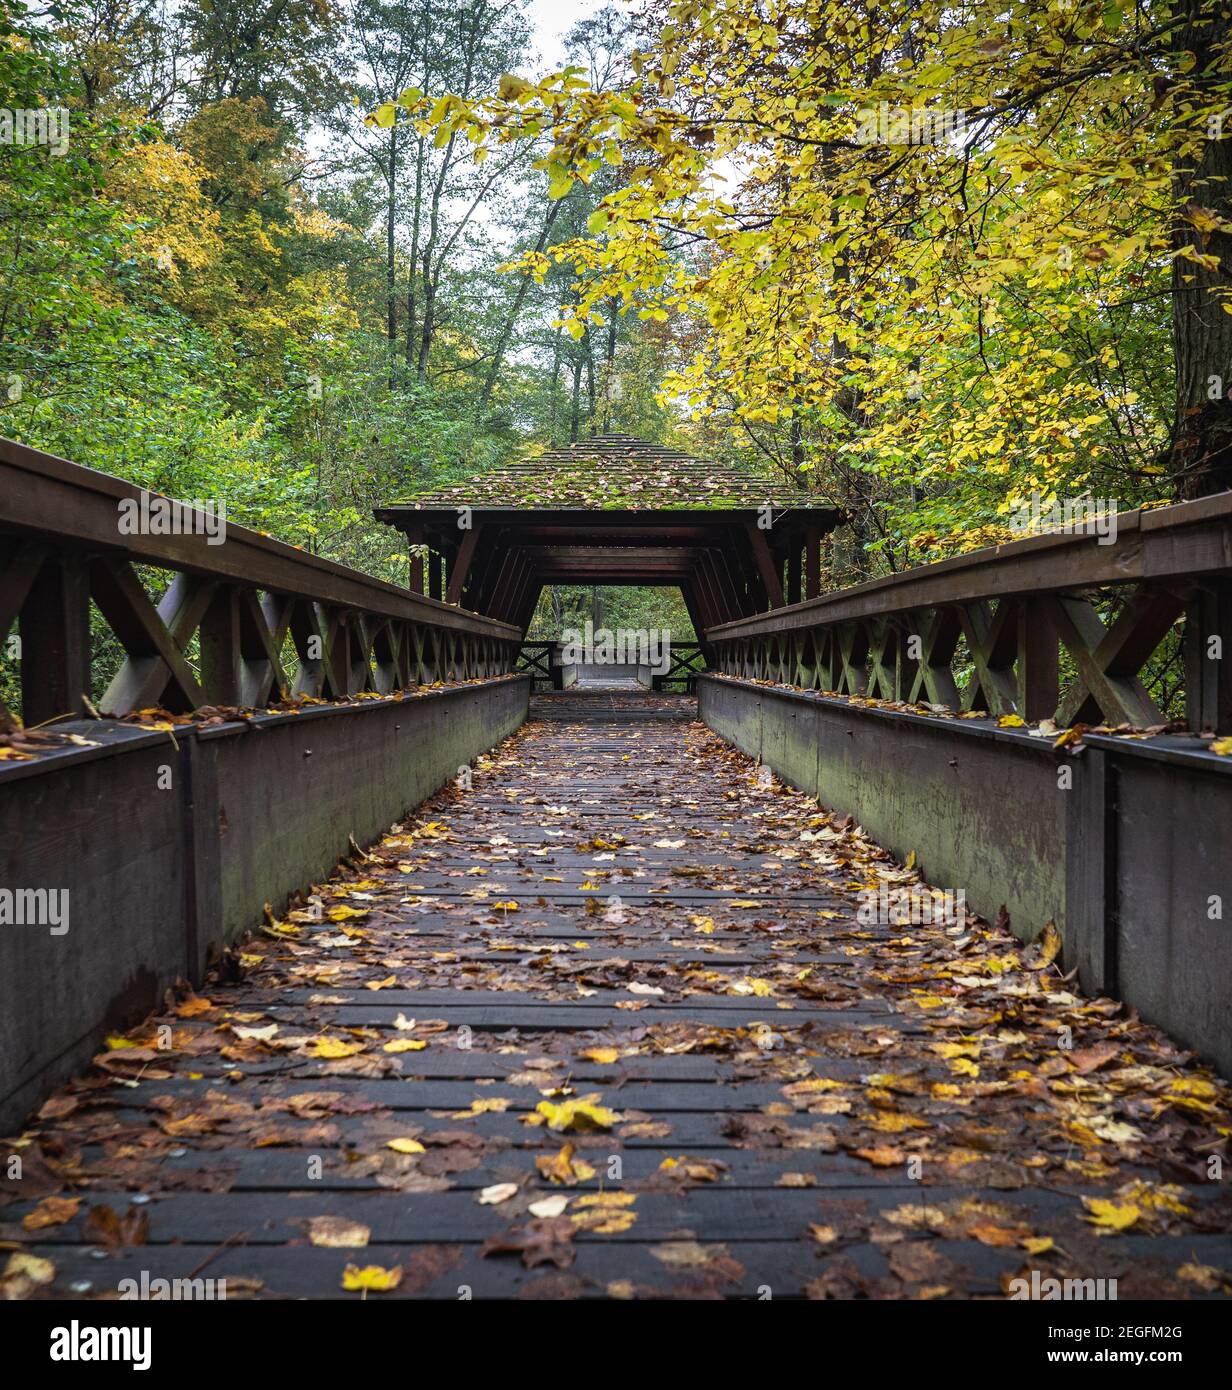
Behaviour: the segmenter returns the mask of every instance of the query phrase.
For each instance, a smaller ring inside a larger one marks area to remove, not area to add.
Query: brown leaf
[[[147,1241],[149,1219],[148,1212],[132,1205],[121,1219],[109,1205],[101,1204],[90,1208],[84,1223],[85,1233],[90,1242],[110,1248],[145,1245]]]
[[[22,1218],[22,1227],[31,1231],[62,1224],[70,1220],[76,1215],[81,1203],[81,1198],[69,1198],[54,1196],[48,1196],[32,1211]]]
[[[521,1227],[516,1227],[501,1235],[488,1238],[479,1254],[484,1257],[503,1254],[519,1254],[526,1268],[533,1268],[540,1264],[551,1263],[560,1268],[568,1267],[574,1260],[573,1238],[576,1228],[574,1223],[568,1216],[536,1219]]]

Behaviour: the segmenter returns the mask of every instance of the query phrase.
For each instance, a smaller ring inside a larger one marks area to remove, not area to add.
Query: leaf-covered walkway
[[[228,1293],[359,1297],[570,1296],[1003,1296],[1012,1277],[1117,1277],[1121,1299],[1232,1292],[1232,1198],[1211,1175],[1231,1124],[1228,1089],[1112,1002],[1083,1000],[1004,931],[983,925],[864,925],[856,917],[859,890],[917,880],[848,823],[775,783],[696,722],[689,702],[608,695],[540,700],[531,724],[476,767],[471,788],[450,788],[226,963],[231,976],[113,1044],[92,1076],[54,1095],[18,1146],[23,1181],[5,1183],[0,1238],[30,1247],[8,1261],[7,1292],[111,1294],[124,1277],[225,1278]]]

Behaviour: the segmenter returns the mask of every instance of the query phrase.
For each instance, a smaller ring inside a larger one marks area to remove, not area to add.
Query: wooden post
[[[788,533],[787,570],[787,604],[795,604],[801,601],[801,540],[799,531],[793,527]]]
[[[820,596],[820,531],[818,525],[812,524],[805,529],[805,566],[806,580],[805,593],[808,600]]]
[[[209,703],[219,705],[238,705],[242,703],[240,667],[241,659],[238,591],[233,585],[219,585],[200,624],[199,635],[201,684]]]
[[[1025,720],[1033,722],[1054,717],[1059,701],[1059,639],[1046,605],[1037,600],[1025,599],[1019,605],[1017,643],[1018,714]]]
[[[422,526],[407,528],[405,532],[411,552],[408,568],[408,586],[411,592],[424,594],[424,565],[422,551],[418,548],[423,545],[424,531]]]
[[[1187,607],[1183,642],[1185,666],[1187,723],[1193,732],[1232,733],[1232,580],[1212,579],[1203,583],[1201,591],[1192,597]]]
[[[698,563],[697,569],[704,572],[709,578],[719,598],[723,621],[731,620],[743,615],[743,608],[734,584],[736,577],[731,572],[724,552],[707,549],[703,553]]]
[[[47,559],[34,577],[20,611],[19,633],[21,641],[23,721],[29,726],[60,717],[83,714],[84,700],[90,693],[89,591],[87,573],[80,556],[58,555]]]

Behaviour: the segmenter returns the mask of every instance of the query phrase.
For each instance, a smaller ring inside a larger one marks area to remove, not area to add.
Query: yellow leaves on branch
[[[722,408],[755,429],[809,414],[829,422],[827,451],[897,479],[947,482],[1016,470],[1047,483],[1079,474],[1097,458],[1111,419],[1136,438],[1148,426],[1107,345],[1106,307],[1165,289],[1177,214],[1193,229],[1193,244],[1178,253],[1209,269],[1219,213],[1191,200],[1178,209],[1172,177],[1176,156],[1223,104],[1219,82],[1201,90],[1181,76],[1162,93],[1154,88],[1152,15],[1118,3],[1098,8],[1010,0],[993,35],[984,9],[924,0],[912,10],[913,54],[904,53],[895,13],[873,8],[856,24],[838,0],[784,0],[769,23],[759,7],[691,0],[674,5],[636,55],[624,89],[593,91],[576,68],[537,78],[506,73],[488,99],[409,103],[440,142],[463,137],[479,150],[525,139],[551,141],[540,162],[553,200],[590,181],[605,164],[624,164],[621,186],[592,211],[585,232],[518,266],[541,279],[549,259],[575,267],[580,296],[559,321],[577,339],[614,308],[656,322],[686,318],[706,328],[692,339],[693,355],[662,386],[703,416]],[[921,528],[924,544],[944,545],[946,537]],[[824,54],[805,36],[826,34]]]

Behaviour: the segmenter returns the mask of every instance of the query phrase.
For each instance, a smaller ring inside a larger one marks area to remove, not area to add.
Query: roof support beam
[[[734,615],[743,615],[743,610],[735,589],[726,554],[720,550],[707,550],[704,555],[702,562],[711,576],[719,596],[721,609]]]
[[[483,525],[475,525],[464,532],[462,541],[451,565],[446,601],[455,604],[460,603],[466,582],[472,566],[477,546],[484,529]]]
[[[753,522],[746,522],[745,528],[757,573],[765,592],[769,607],[775,608],[784,606],[784,597],[781,578],[764,532]]]

